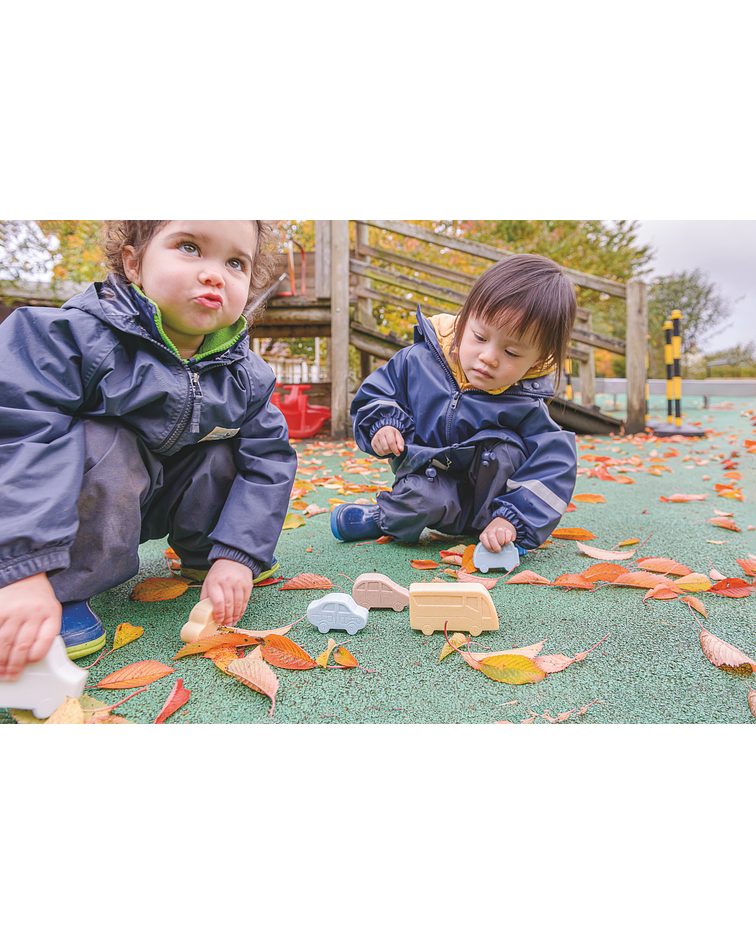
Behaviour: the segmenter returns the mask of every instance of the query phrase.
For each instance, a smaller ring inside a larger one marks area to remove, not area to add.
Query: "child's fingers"
[[[17,630],[13,642],[7,655],[4,676],[5,680],[15,680],[29,661],[28,653],[34,638],[34,629],[25,623],[21,623],[21,625]]]
[[[57,617],[50,617],[43,621],[29,650],[27,658],[29,662],[36,662],[43,658],[49,650],[55,637],[61,633],[61,620]]]

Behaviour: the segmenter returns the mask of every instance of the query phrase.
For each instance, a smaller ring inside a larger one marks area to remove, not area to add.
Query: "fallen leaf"
[[[548,674],[559,672],[575,662],[582,661],[610,635],[608,633],[587,650],[576,654],[572,657],[567,657],[562,654],[548,654],[534,657],[534,661],[538,667]]]
[[[736,647],[717,637],[704,629],[699,636],[700,642],[705,656],[713,665],[749,675],[756,669],[756,662]]]
[[[471,574],[462,569],[455,571],[456,579],[461,582],[473,582],[481,584],[489,590],[495,586],[499,578],[485,578],[477,574]]]
[[[465,547],[462,558],[462,567],[469,573],[473,573],[477,571],[477,569],[473,563],[473,558],[476,545],[470,544]]]
[[[552,586],[559,586],[571,589],[576,589],[595,590],[595,584],[588,581],[579,574],[573,573],[569,573],[558,576],[552,583]]]
[[[444,645],[439,655],[439,663],[456,649],[466,644],[468,638],[462,632],[455,632]]]
[[[674,590],[666,584],[660,583],[646,593],[643,599],[653,599],[668,600],[675,599],[680,596],[678,592]]]
[[[422,570],[425,569],[434,569],[440,567],[440,563],[427,559],[415,559],[410,561],[410,565],[414,568]]]
[[[669,579],[660,578],[659,575],[645,571],[637,571],[621,575],[610,583],[618,586],[641,587],[641,588],[652,589],[660,583],[666,583],[675,590],[675,584]]]
[[[333,587],[332,582],[327,578],[313,573],[305,572],[291,579],[282,585],[281,589],[324,589]]]
[[[726,576],[712,567],[710,570],[709,575],[712,581],[716,581],[725,580]]]
[[[314,504],[307,505],[304,509],[304,513],[307,517],[307,518],[330,511],[330,509],[319,506],[313,503]]]
[[[248,657],[232,661],[227,668],[227,672],[249,687],[260,693],[269,697],[272,703],[270,713],[272,717],[275,706],[275,696],[279,687],[278,677],[264,660]]]
[[[619,543],[618,547],[624,547],[632,545],[639,544],[640,539],[636,538],[632,538],[623,541]]]
[[[702,494],[677,494],[677,493],[669,496],[666,501],[676,503],[680,503],[692,501],[703,501],[708,497],[708,493]]]
[[[96,684],[95,688],[111,689],[130,688],[135,688],[147,685],[173,672],[175,669],[155,660],[145,660],[130,664],[110,674]]]
[[[583,578],[592,582],[612,582],[621,575],[631,573],[628,569],[621,565],[608,563],[596,563],[580,573]]]
[[[65,701],[47,718],[45,724],[84,724],[84,712],[78,699],[66,697]]]
[[[577,502],[592,503],[604,503],[607,501],[605,497],[599,494],[586,493],[584,494],[573,495],[573,501]]]
[[[681,577],[674,579],[674,583],[683,590],[693,592],[705,591],[710,589],[711,585],[711,581],[706,575],[692,572]]]
[[[163,724],[168,717],[184,705],[190,699],[190,690],[186,689],[183,684],[183,679],[178,679],[174,685],[162,709],[155,720],[154,724]]]
[[[643,570],[668,575],[668,574],[683,576],[692,573],[692,569],[672,559],[667,558],[649,557],[645,557],[636,560],[635,564],[642,566]]]
[[[706,618],[708,615],[704,604],[698,599],[692,596],[682,596],[679,601],[686,603]]]
[[[548,712],[544,712],[541,717],[551,723],[561,723],[567,721],[570,716],[574,714],[581,715],[585,713],[587,709],[593,705],[605,701],[597,699],[582,707],[570,710],[560,713],[555,717],[548,716]]]
[[[152,577],[136,584],[129,597],[134,601],[149,602],[163,601],[176,598],[186,592],[189,587],[189,583],[173,578],[166,578]]]
[[[261,654],[266,661],[277,667],[295,670],[303,670],[315,668],[318,664],[297,644],[287,637],[269,633],[264,639],[261,650]]]
[[[349,668],[353,668],[359,666],[359,664],[355,657],[343,646],[338,646],[334,652],[334,661],[340,665]]]
[[[327,666],[330,655],[336,645],[335,640],[329,637],[327,647],[315,660],[316,663],[324,668]]]
[[[550,537],[555,538],[580,541],[581,539],[588,540],[594,539],[596,536],[591,533],[591,532],[581,528],[558,528],[553,531]]]
[[[626,560],[632,557],[636,551],[616,552],[589,546],[577,541],[576,545],[579,551],[587,556],[597,559],[608,561],[619,560]]]
[[[747,597],[754,590],[754,586],[739,578],[726,578],[708,587],[708,590],[713,593],[735,598]]]
[[[755,718],[756,716],[756,690],[749,686],[749,690],[747,698],[749,707]]]
[[[507,584],[517,583],[530,584],[541,584],[550,585],[551,583],[548,579],[530,570],[524,570],[509,578],[504,582]]]
[[[716,517],[706,520],[709,522],[719,527],[739,532],[742,530],[732,521],[725,517]]]
[[[144,629],[140,626],[134,626],[129,623],[121,623],[116,628],[113,646],[113,650],[120,648],[137,639],[143,635]]]
[[[197,640],[184,646],[172,659],[174,660],[188,656],[206,652],[215,648],[227,646],[232,647],[259,644],[264,635],[256,636],[239,632],[232,631],[230,632],[223,632]]]
[[[747,576],[756,577],[756,571],[754,571],[753,562],[748,559],[736,559],[737,562],[741,567]]]
[[[518,655],[505,655],[484,657],[479,663],[479,667],[482,672],[491,679],[513,685],[528,684],[538,682],[545,678],[545,672],[532,660],[526,657]]]
[[[218,668],[225,672],[229,663],[234,660],[241,657],[236,647],[226,645],[222,645],[212,648],[204,653],[202,657],[211,659]]]
[[[487,657],[506,655],[520,655],[531,659],[538,655],[547,641],[545,639],[534,644],[519,648],[510,649],[505,651],[472,653],[469,654],[473,659],[475,663],[479,663],[483,659]],[[451,639],[453,643],[456,634]]]
[[[288,513],[285,518],[282,526],[282,530],[293,529],[302,526],[306,524],[305,519],[300,515],[296,513]]]

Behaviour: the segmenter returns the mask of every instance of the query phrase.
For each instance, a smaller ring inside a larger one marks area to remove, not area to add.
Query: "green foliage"
[[[743,345],[738,345],[706,356],[706,373],[711,377],[756,377],[756,342],[751,341]]]
[[[20,280],[37,278],[50,270],[52,252],[49,241],[34,221],[4,220],[0,222],[0,279],[16,282]]]
[[[86,283],[104,279],[107,274],[100,245],[101,220],[37,220],[37,225],[54,247],[53,255],[53,279],[67,280],[79,283]]]

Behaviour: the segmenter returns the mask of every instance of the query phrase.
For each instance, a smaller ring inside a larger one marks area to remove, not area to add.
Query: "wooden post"
[[[595,363],[593,347],[576,342],[576,347],[580,350],[584,350],[588,355],[588,361],[578,361],[580,382],[581,406],[591,408],[595,403]],[[592,332],[592,314],[588,311],[582,318],[578,315],[581,321],[581,326]]]
[[[331,293],[331,220],[315,220],[315,294],[317,298],[329,298]]]
[[[333,438],[342,439],[351,436],[351,425],[349,419],[349,340],[350,325],[349,304],[349,220],[333,220],[331,224],[331,337],[329,343],[329,373],[331,385],[331,430]]]
[[[358,297],[357,305],[356,320],[370,328],[377,327],[373,312],[373,299]],[[373,358],[368,352],[360,351],[360,373],[362,380],[373,371]],[[370,228],[367,224],[359,222],[356,225],[356,245],[369,245],[369,236]],[[371,288],[371,279],[367,276],[357,276],[357,286]],[[357,258],[369,263],[370,259],[357,254]]]
[[[646,338],[648,330],[648,310],[647,301],[648,287],[641,279],[632,279],[627,283],[626,358],[627,399],[627,417],[625,423],[625,434],[633,434],[643,432],[645,428],[646,409],[645,405],[646,365]]]

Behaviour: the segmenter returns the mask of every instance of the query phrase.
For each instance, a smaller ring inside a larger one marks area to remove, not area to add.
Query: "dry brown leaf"
[[[632,557],[636,551],[617,552],[609,550],[605,550],[590,546],[577,542],[576,544],[579,551],[584,554],[593,558],[607,561],[626,560]]]
[[[65,701],[47,718],[45,724],[84,724],[84,711],[78,699],[66,697]]]
[[[153,577],[136,584],[130,595],[131,600],[146,602],[163,601],[176,598],[186,592],[190,586],[187,582],[173,578],[165,578]]]
[[[681,601],[684,602],[700,613],[705,619],[708,615],[705,606],[699,599],[688,595],[680,598]]]
[[[700,641],[704,654],[713,665],[749,675],[756,669],[756,662],[736,647],[717,637],[704,629],[699,636]]]
[[[121,623],[116,628],[113,646],[114,651],[141,637],[144,631],[143,627],[131,625],[130,623]]]
[[[246,658],[233,661],[227,666],[227,672],[249,687],[260,693],[269,697],[272,703],[269,715],[273,715],[275,704],[275,697],[279,687],[278,677],[264,660],[247,657]]]
[[[332,582],[327,578],[313,573],[305,572],[291,579],[282,585],[280,589],[325,589],[333,587]]]

